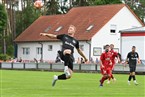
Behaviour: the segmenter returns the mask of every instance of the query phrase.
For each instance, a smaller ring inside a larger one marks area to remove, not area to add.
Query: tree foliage
[[[127,6],[131,6],[130,7],[141,20],[145,23],[144,18],[145,20],[145,0],[129,0],[131,1],[127,0],[123,0],[125,4],[129,5]]]
[[[0,24],[0,28],[4,29],[5,28],[6,28],[5,33],[6,31],[5,36],[1,35],[3,34],[0,34],[2,37],[0,43],[0,49],[3,49],[1,50],[0,50],[1,52],[0,53],[5,53],[3,52],[2,51],[2,50],[6,49],[6,53],[9,55],[13,56],[14,54],[14,44],[13,40],[29,26],[41,15],[41,11],[39,9],[35,9],[33,3],[33,1],[31,0],[18,0],[22,2],[17,3],[19,2],[16,1],[8,1],[4,2],[3,6],[6,2],[7,3],[6,10],[7,8],[7,12],[4,12],[4,8],[3,7],[3,12],[2,10],[1,12],[2,8],[0,4],[0,23],[4,23],[2,24]],[[3,42],[2,38],[6,39]],[[8,15],[8,19],[7,21],[7,16],[5,15]],[[0,33],[3,33],[1,31],[0,31]],[[10,25],[7,25],[5,24],[9,24]],[[20,3],[22,4],[19,4]],[[8,20],[8,23],[7,22]]]
[[[7,20],[7,16],[5,8],[6,7],[2,4],[0,4],[0,51],[1,53],[5,53],[5,48],[4,50],[5,46],[3,45],[5,45],[6,33]]]
[[[57,14],[61,14],[60,10],[59,12],[60,7],[59,2],[56,0],[48,0],[50,1],[46,2],[46,15],[52,15]]]
[[[118,4],[123,3],[119,0],[64,0],[63,4],[60,4],[60,6],[63,13],[64,11],[62,10],[68,11],[73,7],[86,6],[93,6],[100,5],[113,4]],[[67,3],[68,2],[70,3]]]
[[[0,32],[1,36],[2,36],[3,31],[6,27],[7,23],[7,16],[6,11],[3,4],[0,4]]]
[[[25,0],[27,1],[26,4],[27,6],[21,9],[24,9],[22,11],[20,10],[16,11],[16,18],[15,16],[16,20],[16,34],[17,36],[22,32],[29,26],[40,16],[41,16],[41,12],[40,9],[38,9],[34,8],[33,3],[33,2],[29,0]]]
[[[100,5],[113,4],[118,4],[123,3],[119,0],[90,0],[88,1],[90,5]]]
[[[78,6],[89,6],[89,0],[77,0],[72,3],[73,5],[73,7]]]

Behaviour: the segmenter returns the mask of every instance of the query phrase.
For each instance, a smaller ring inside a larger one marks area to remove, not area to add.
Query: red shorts
[[[102,68],[100,69],[101,71],[102,76],[103,75],[108,74],[106,75],[111,75],[112,73],[112,68]]]

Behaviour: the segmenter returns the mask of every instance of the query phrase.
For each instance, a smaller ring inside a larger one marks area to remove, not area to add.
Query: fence
[[[27,70],[46,70],[59,71],[63,71],[64,65],[61,63],[52,63],[54,64],[50,63],[9,63],[4,62],[0,63],[0,69],[12,69]],[[80,71],[93,72],[99,72],[100,70],[100,65],[98,64],[99,65],[93,64],[74,64],[74,71],[78,71],[82,72]],[[125,67],[121,64],[116,64],[115,69],[114,67],[114,72],[119,73],[124,73],[129,72],[129,67],[127,66]],[[145,65],[139,64],[141,65],[137,65],[136,72],[141,73],[143,73],[144,75],[145,71]]]

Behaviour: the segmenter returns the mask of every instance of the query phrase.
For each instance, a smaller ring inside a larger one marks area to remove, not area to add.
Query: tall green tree
[[[5,39],[6,35],[6,31],[5,31],[7,23],[7,16],[4,4],[0,4],[0,53],[5,53],[6,51],[5,50],[6,44],[5,46],[6,42]]]
[[[6,27],[7,23],[7,16],[5,8],[3,4],[0,4],[0,34],[2,37],[3,33],[3,32]]]
[[[14,45],[13,41],[16,37],[17,36],[22,32],[36,20],[41,14],[41,10],[37,9],[34,8],[34,2],[31,0],[3,0],[3,4],[4,5],[0,4],[0,37],[1,35],[0,40],[0,53],[4,53],[3,49],[4,51],[5,49],[5,53],[9,55],[13,56],[14,52]],[[6,4],[7,6],[3,6]],[[4,8],[6,7],[6,9]],[[7,11],[5,10],[7,9]]]
[[[29,26],[39,17],[41,16],[41,10],[40,9],[36,9],[34,6],[32,1],[30,0],[26,0],[22,1],[25,2],[26,7],[23,7],[22,10],[20,10],[16,11],[16,18],[15,16],[16,20],[16,34],[17,36],[22,32]]]

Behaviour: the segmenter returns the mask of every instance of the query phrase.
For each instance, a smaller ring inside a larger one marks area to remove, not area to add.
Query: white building
[[[145,27],[138,27],[136,28],[128,29],[120,31],[121,33],[121,51],[122,57],[124,60],[127,56],[127,52],[128,53],[131,51],[132,47],[132,46],[136,46],[136,51],[137,51],[139,55],[141,60],[145,60]]]
[[[41,37],[39,34],[42,32],[48,33],[57,34],[67,33],[68,27],[71,24],[75,25],[77,29],[76,36],[74,37],[80,41],[80,46],[87,57],[88,58],[90,59],[92,57],[95,61],[95,58],[100,56],[100,55],[103,51],[103,47],[104,45],[113,43],[115,46],[116,50],[120,52],[120,50],[121,44],[120,46],[121,39],[119,31],[125,29],[144,26],[144,25],[141,21],[133,12],[127,5],[121,4],[116,4],[114,5],[104,5],[98,6],[80,7],[72,8],[68,13],[64,15],[60,15],[42,16],[39,18],[21,34],[15,39],[15,41],[18,45],[18,53],[17,57],[19,58],[20,57],[24,60],[32,60],[35,58],[38,60],[42,59],[45,60],[55,60],[57,53],[57,51],[61,49],[61,42],[57,40],[53,40],[46,37]],[[76,61],[78,57],[81,57],[76,53],[74,55]]]

